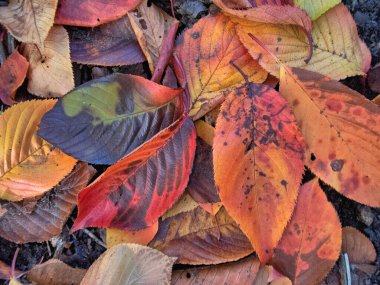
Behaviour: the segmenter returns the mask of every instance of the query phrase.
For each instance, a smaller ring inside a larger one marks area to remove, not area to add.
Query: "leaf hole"
[[[310,159],[311,161],[315,161],[316,159],[316,155],[315,157],[314,153],[311,153]]]

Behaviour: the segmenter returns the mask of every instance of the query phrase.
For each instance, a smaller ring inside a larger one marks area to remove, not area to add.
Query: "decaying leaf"
[[[159,224],[159,230],[153,241],[148,245],[161,251],[167,255],[179,258],[176,263],[197,265],[204,264],[215,264],[238,260],[250,254],[254,251],[249,241],[223,207],[215,217],[204,210],[200,207],[198,207],[191,211],[181,213],[166,219]]]
[[[378,188],[380,181],[379,168],[374,166],[380,164],[380,108],[372,102],[366,99],[360,94],[352,90],[340,83],[320,74],[296,68],[283,68],[281,72],[280,87],[280,92],[287,100],[292,107],[307,146],[306,151],[306,164],[315,174],[342,194],[349,198],[370,206],[380,207],[380,192]]]
[[[264,85],[247,82],[230,93],[223,104],[217,121],[213,149],[215,179],[221,201],[229,213],[249,238],[259,257],[261,262],[266,263],[273,253],[274,248],[280,239],[287,223],[292,215],[296,200],[299,187],[304,170],[303,155],[303,141],[295,119],[286,102],[276,90]]]
[[[314,179],[301,187],[296,208],[291,220],[288,225],[271,261],[271,263],[277,270],[290,278],[294,285],[301,284],[319,284],[332,268],[339,256],[341,245],[342,235],[342,231],[339,218],[332,204],[327,200],[326,196],[318,184],[318,179]]]
[[[16,50],[4,61],[0,68],[0,97],[1,101],[5,104],[10,105],[14,104],[15,95],[16,91],[23,83],[27,73],[29,64],[23,56]]]
[[[76,26],[92,27],[100,25],[104,23],[116,20],[127,14],[127,12],[136,8],[140,4],[141,0],[106,0],[108,1],[100,0],[60,0],[55,19],[56,24]]]
[[[238,23],[237,29],[240,40],[249,51],[253,58],[258,59],[261,65],[269,72],[277,77],[279,76],[279,65],[274,57],[265,50],[249,36],[249,32],[259,39],[265,46],[270,51],[284,63],[296,67],[300,67],[329,76],[337,80],[356,75],[364,75],[370,66],[371,56],[370,52],[363,42],[359,38],[355,22],[347,8],[343,4],[339,4],[313,22],[312,36],[313,40],[313,54],[308,63],[305,62],[308,58],[310,46],[307,37],[302,29],[293,25],[285,25],[266,24],[233,18],[234,21]]]
[[[34,284],[43,285],[79,285],[86,273],[87,269],[74,268],[68,265],[57,259],[51,259],[47,261],[32,268],[30,272],[27,275],[28,280]]]
[[[355,228],[351,227],[344,227],[343,230],[342,252],[347,253],[349,257],[350,263],[361,264],[370,264],[375,262],[377,254],[373,244],[368,238]]]
[[[58,0],[10,0],[8,5],[4,7],[0,7],[0,23],[4,25],[17,40],[26,43],[34,43],[40,45],[42,45],[48,35],[50,29],[53,25],[55,12],[57,7]]]
[[[169,30],[172,25],[178,25],[178,21],[174,18],[170,16],[152,3],[148,8],[147,0],[144,0],[136,9],[128,14],[131,24],[142,49],[148,61],[151,72],[153,73],[157,64],[157,63],[164,40]]]
[[[109,249],[96,260],[94,264],[89,269],[81,283],[81,285],[112,285],[121,284],[125,285],[140,284],[155,284],[170,285],[172,268],[175,258],[171,258],[156,250],[148,247],[135,244],[120,244]]]
[[[75,31],[70,38],[71,57],[72,61],[85,64],[105,66],[128,65],[139,63],[146,60],[144,55],[140,48],[137,40],[129,21],[128,16],[124,16],[118,20],[93,28],[87,28]]]
[[[78,87],[57,102],[55,107],[43,117],[38,134],[58,147],[66,153],[83,161],[98,164],[113,164],[123,157],[151,138],[161,130],[169,126],[179,117],[181,111],[178,107],[178,96],[182,93],[182,89],[171,89],[157,84],[139,76],[123,74],[117,74],[91,81]]]
[[[133,243],[143,245],[148,245],[150,241],[154,238],[158,230],[158,222],[155,222],[154,224],[144,229],[137,231],[127,231],[115,229],[106,229],[106,240],[107,248],[110,248],[118,244],[125,243]]]
[[[294,5],[306,11],[312,20],[316,20],[318,18],[323,14],[332,8],[342,2],[340,1],[342,0],[321,0],[317,1],[313,0],[294,0]]]
[[[98,179],[80,193],[78,203],[79,213],[72,230],[77,230],[84,227],[94,226],[130,230],[140,230],[152,225],[163,214],[169,209],[185,190],[192,167],[195,149],[195,131],[193,122],[184,114],[175,122],[121,160],[107,169]]]
[[[54,106],[57,100],[50,100],[38,101],[34,100],[17,104],[0,115],[0,198],[11,201],[16,201],[37,196],[42,194],[49,190],[71,171],[77,161],[73,158],[68,156],[52,146],[36,134],[37,127],[43,115]]]
[[[38,46],[34,44],[25,44],[23,49],[23,54],[29,62],[28,81],[28,91],[33,94],[42,97],[50,98],[51,97],[61,97],[74,88],[74,83],[72,65],[70,59],[70,54],[69,39],[67,31],[61,26],[54,26],[51,29],[42,46]]]
[[[219,14],[215,16],[210,15],[199,20],[192,28],[185,31],[179,38],[175,51],[179,59],[181,67],[176,67],[176,72],[182,87],[186,81],[191,100],[191,106],[190,115],[194,120],[198,119],[223,101],[225,94],[236,86],[242,83],[243,79],[239,73],[230,63],[232,61],[242,69],[249,77],[254,82],[262,82],[267,78],[267,73],[260,67],[258,63],[251,58],[247,51],[238,39],[233,23],[225,16]],[[185,78],[182,77],[181,71],[183,71]]]
[[[71,213],[77,202],[77,195],[88,183],[91,178],[95,173],[95,170],[84,163],[78,163],[71,173],[62,180],[59,184],[37,201],[31,209],[28,209],[23,202],[16,202],[1,203],[2,207],[7,210],[5,214],[0,217],[0,236],[10,241],[17,243],[40,242],[46,241],[59,234],[67,219]]]

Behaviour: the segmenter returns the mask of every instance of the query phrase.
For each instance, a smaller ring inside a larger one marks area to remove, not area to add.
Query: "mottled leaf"
[[[267,86],[249,82],[238,87],[228,95],[226,100],[223,104],[217,121],[213,149],[215,179],[221,201],[229,213],[249,238],[262,263],[266,263],[273,253],[274,248],[280,239],[287,223],[291,217],[295,204],[299,187],[304,170],[303,155],[303,141],[294,117],[284,99],[273,89]]]
[[[380,180],[379,170],[377,166],[380,162],[380,108],[360,94],[352,90],[340,83],[320,74],[296,68],[282,68],[280,83],[280,92],[287,100],[292,107],[306,143],[306,164],[315,174],[342,194],[349,198],[370,206],[380,207],[380,194],[378,187]]]
[[[11,34],[18,40],[25,43],[33,43],[42,45],[48,35],[49,31],[53,24],[54,20],[54,16],[56,11],[58,0],[10,0],[7,6],[0,7],[0,23],[4,25]]]
[[[70,38],[71,57],[72,61],[84,64],[106,66],[129,65],[139,63],[145,61],[145,57],[140,48],[137,40],[129,21],[128,16],[124,16],[118,20],[93,28],[87,28],[75,30],[72,34]]]
[[[307,37],[302,29],[293,25],[285,25],[266,24],[243,20],[234,21],[238,23],[237,29],[240,40],[249,51],[253,58],[258,59],[261,65],[272,74],[279,78],[279,65],[274,57],[267,52],[256,42],[249,36],[249,32],[256,37],[282,62],[294,67],[301,67],[312,71],[316,71],[329,76],[337,80],[356,75],[364,75],[367,71],[369,67],[371,59],[370,51],[360,39],[358,35],[355,22],[347,8],[342,3],[333,8],[313,22],[312,36],[313,42],[313,55],[308,63],[304,62],[308,57],[310,50],[309,43]]]
[[[320,284],[324,278],[332,268],[339,256],[341,245],[342,231],[338,216],[333,206],[327,199],[324,193],[318,184],[318,179],[314,179],[301,187],[296,208],[292,217],[276,250],[273,259],[270,261],[277,270],[290,278],[294,285],[301,284],[310,284],[308,285]]]
[[[237,225],[223,208],[219,211],[215,217],[199,207],[191,211],[183,212],[166,219],[160,223],[158,232],[154,239],[149,246],[157,249],[170,256],[177,257],[177,263],[184,264],[215,264],[238,260],[250,254],[254,251],[249,241],[241,231]]]
[[[350,263],[363,264],[370,264],[375,262],[377,255],[375,248],[371,241],[366,236],[356,229],[352,227],[343,227],[342,246],[342,252],[347,253],[349,257]]]
[[[0,198],[5,200],[16,201],[37,196],[42,194],[49,190],[71,171],[77,161],[52,146],[44,140],[37,136],[36,131],[42,116],[55,105],[56,100],[45,100],[43,101],[30,101],[18,104],[7,110],[0,115]]]
[[[141,0],[106,0],[108,1],[100,0],[60,0],[59,3],[55,19],[56,24],[76,26],[92,27],[100,25],[104,23],[116,20],[127,14],[127,12],[136,8],[140,4]]]
[[[90,268],[81,283],[81,285],[108,285],[121,284],[125,285],[140,284],[155,284],[170,285],[172,268],[175,258],[171,258],[156,250],[148,247],[135,244],[121,244],[108,249],[105,253],[100,256]]]
[[[0,236],[10,241],[17,243],[40,242],[46,241],[61,233],[63,226],[77,203],[77,195],[88,183],[91,178],[95,173],[95,170],[84,163],[79,163],[68,176],[65,177],[57,186],[40,198],[32,208],[26,207],[27,201],[19,202],[15,202],[1,203],[1,207],[8,211],[0,217]],[[44,178],[47,180],[50,178]]]
[[[192,167],[195,149],[195,130],[192,122],[187,116],[182,116],[170,126],[159,133],[127,156],[110,167],[94,182],[79,194],[79,213],[72,230],[92,226],[114,228],[126,230],[140,230],[152,225],[160,216],[166,212],[181,195],[185,189]]]
[[[111,164],[117,161],[151,138],[161,130],[167,127],[179,117],[178,96],[183,91],[179,89],[171,89],[160,85],[138,76],[122,74],[117,74],[91,81],[78,87],[58,101],[55,107],[43,117],[38,134],[68,154],[81,160],[97,164]]]
[[[338,4],[341,3],[341,0],[321,0],[317,1],[313,0],[294,0],[294,5],[306,11],[312,20],[315,20],[323,14]]]
[[[28,70],[29,64],[23,56],[16,50],[4,61],[0,68],[0,99],[4,104],[11,105],[15,103],[14,98],[15,98],[15,94],[17,90],[22,84],[26,76]]]
[[[191,99],[191,106],[190,115],[195,120],[201,117],[224,100],[224,96],[227,92],[243,82],[243,79],[239,73],[230,63],[232,61],[240,67],[249,77],[253,82],[262,82],[266,79],[267,74],[264,70],[260,68],[259,64],[251,58],[247,51],[238,39],[233,23],[225,16],[219,14],[215,16],[210,15],[199,20],[192,28],[185,31],[183,35],[179,38],[175,51],[179,59],[182,69],[177,66],[176,71],[182,86],[187,82],[187,86]],[[184,72],[185,78],[182,78],[179,69]]]
[[[34,44],[25,44],[23,48],[23,54],[29,62],[28,80],[28,91],[33,94],[42,97],[61,97],[74,88],[74,83],[72,66],[70,58],[70,54],[69,39],[67,31],[61,26],[54,26],[51,29],[42,47]]]

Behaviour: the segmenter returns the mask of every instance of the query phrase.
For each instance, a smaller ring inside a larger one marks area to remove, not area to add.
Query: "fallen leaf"
[[[13,202],[1,203],[7,211],[0,219],[0,236],[10,241],[17,243],[41,242],[46,241],[61,233],[63,226],[77,203],[77,196],[80,190],[84,188],[95,173],[95,170],[84,163],[78,163],[71,173],[62,180],[59,184],[37,201],[33,208],[29,212],[22,202],[17,203]]]
[[[378,189],[380,176],[378,172],[378,168],[374,166],[380,163],[380,108],[360,94],[352,90],[340,83],[320,74],[296,68],[282,68],[280,82],[280,92],[292,107],[307,146],[305,163],[315,174],[342,194],[351,199],[370,206],[380,207],[380,193]]]
[[[3,103],[7,105],[12,105],[16,102],[14,100],[15,96],[17,90],[23,83],[27,73],[29,64],[23,56],[16,50],[4,61],[0,68],[0,98]]]
[[[172,284],[182,285],[191,284],[203,285],[238,284],[252,284],[259,269],[260,263],[258,259],[253,257],[250,257],[233,263],[214,266],[197,267],[181,270],[173,270]]]
[[[108,66],[129,65],[144,62],[146,59],[139,45],[128,18],[128,16],[124,16],[118,20],[92,28],[87,28],[75,30],[72,34],[70,38],[71,59],[74,62],[93,65]]]
[[[68,265],[57,259],[51,259],[43,263],[36,265],[31,269],[27,275],[28,280],[34,284],[43,285],[79,285],[86,273],[87,269],[74,268]]]
[[[295,6],[300,8],[306,11],[312,20],[316,20],[318,18],[323,14],[332,8],[342,2],[340,1],[342,0],[322,0],[318,1],[310,0],[294,0],[294,2]]]
[[[363,264],[370,264],[375,262],[377,255],[376,251],[373,244],[368,238],[355,228],[351,227],[343,227],[342,246],[342,252],[347,253],[349,257],[350,263]]]
[[[318,184],[318,180],[316,178],[301,187],[296,208],[291,220],[288,225],[271,261],[271,263],[277,270],[291,279],[294,285],[301,284],[320,284],[324,278],[329,272],[339,257],[342,235],[342,231],[339,218],[332,204],[327,200],[326,196]]]
[[[49,190],[71,171],[77,161],[73,158],[68,156],[52,146],[36,135],[37,127],[43,115],[54,106],[57,100],[50,100],[38,101],[37,100],[20,103],[8,109],[0,115],[0,198],[11,201],[16,201],[41,195]]]
[[[143,0],[143,2],[138,6],[136,10],[132,11],[128,14],[132,27],[143,51],[148,61],[150,69],[153,75],[155,70],[164,40],[171,26],[178,26],[178,21],[174,18],[170,16],[152,3],[148,8],[147,0]]]
[[[91,81],[78,87],[59,100],[55,107],[45,115],[41,122],[38,134],[70,155],[84,161],[96,164],[113,164],[151,138],[161,130],[169,126],[179,117],[180,112],[178,96],[182,93],[182,89],[171,89],[157,84],[139,76],[123,74],[117,74]]]
[[[137,231],[127,231],[115,229],[106,229],[106,240],[107,248],[110,248],[118,244],[125,243],[134,243],[142,245],[148,245],[150,241],[154,238],[158,230],[158,222],[155,222],[154,224],[144,229]]]
[[[213,141],[215,134],[215,128],[206,122],[202,120],[199,120],[195,122],[196,132],[197,130],[197,136],[202,139],[202,141],[206,142],[207,144],[211,146],[213,145]]]
[[[28,91],[33,94],[42,97],[50,98],[51,97],[61,97],[74,88],[74,83],[72,65],[70,59],[69,37],[65,29],[61,26],[54,26],[51,29],[43,45],[40,47],[34,44],[25,44],[23,47],[23,54],[29,62],[28,81]]]
[[[181,213],[166,219],[159,224],[159,229],[157,234],[149,246],[157,249],[170,256],[177,257],[176,263],[197,265],[204,264],[215,264],[238,260],[250,254],[254,251],[249,241],[229,215],[223,208],[217,213],[215,217],[204,210],[200,206],[191,211]]]
[[[267,78],[267,73],[261,68],[257,62],[253,60],[239,40],[236,33],[233,23],[225,16],[219,14],[215,16],[207,16],[198,21],[192,28],[185,31],[178,40],[174,51],[177,55],[182,68],[176,65],[176,72],[182,87],[187,80],[187,86],[191,99],[191,109],[189,114],[195,121],[222,102],[225,98],[225,94],[244,81],[240,74],[230,63],[232,61],[242,69],[249,77],[252,82],[262,82]],[[180,70],[183,70],[185,78],[180,77]]]
[[[259,63],[274,76],[279,77],[279,71],[280,67],[275,58],[266,51],[256,42],[249,36],[249,32],[259,39],[271,53],[272,53],[283,63],[295,67],[301,67],[308,70],[315,71],[331,77],[337,80],[356,75],[363,75],[367,72],[371,60],[371,56],[370,52],[363,42],[359,39],[355,22],[347,8],[343,4],[339,4],[313,22],[312,36],[313,42],[313,55],[307,64],[305,61],[308,57],[310,48],[308,40],[303,30],[296,26],[267,24],[243,20],[238,20],[237,30],[240,39],[254,59],[259,59]]]
[[[58,0],[26,0],[22,1],[18,0],[10,0],[8,5],[4,7],[0,7],[0,21],[15,38],[21,42],[42,45],[48,35],[49,31],[53,25],[55,12],[57,7]]]
[[[175,258],[171,258],[158,251],[148,247],[135,244],[120,244],[109,249],[97,259],[93,265],[89,269],[81,283],[81,285],[108,285],[121,284],[125,285],[140,284],[155,284],[170,285],[172,268]]]
[[[130,230],[140,230],[150,226],[177,201],[185,189],[192,167],[195,149],[195,130],[191,120],[184,115],[175,122],[121,160],[107,169],[98,179],[80,193],[78,203],[79,213],[74,225],[72,231],[85,227],[94,226]]]
[[[106,0],[108,1],[100,0],[60,0],[55,18],[55,24],[77,26],[92,27],[116,20],[127,14],[131,10],[135,9],[140,4],[141,0]]]
[[[189,195],[187,191],[185,191],[178,201],[176,201],[174,205],[160,218],[163,220],[175,216],[181,213],[191,211],[199,206],[197,202]]]
[[[286,277],[276,271],[272,266],[268,265],[261,265],[252,285],[292,285],[292,282]]]
[[[303,154],[304,144],[295,119],[286,102],[278,92],[268,86],[247,82],[230,93],[223,104],[217,121],[213,149],[215,179],[221,201],[230,215],[239,225],[243,231],[249,238],[258,255],[261,262],[266,263],[270,258],[293,212],[302,175],[304,171]]]

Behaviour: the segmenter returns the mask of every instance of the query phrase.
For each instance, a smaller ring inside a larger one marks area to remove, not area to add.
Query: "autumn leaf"
[[[342,2],[340,1],[342,0],[322,0],[318,1],[308,0],[294,0],[294,2],[295,6],[300,8],[306,11],[312,20],[316,20],[318,18],[323,14],[332,8]]]
[[[307,146],[305,163],[315,174],[342,194],[351,199],[367,205],[376,207],[380,207],[379,177],[378,168],[374,166],[380,163],[380,108],[357,92],[330,78],[317,73],[296,68],[283,68],[280,77],[280,93],[289,103],[292,107]]]
[[[342,244],[342,252],[348,254],[351,263],[360,264],[370,264],[375,262],[377,255],[376,251],[373,244],[366,236],[356,229],[352,227],[343,227]]]
[[[162,214],[166,212],[181,195],[186,187],[192,166],[195,149],[195,132],[193,124],[190,119],[183,115],[175,122],[121,160],[107,169],[98,179],[80,193],[78,203],[79,213],[74,225],[72,231],[85,227],[94,226],[130,230],[140,230],[152,225]]]
[[[217,264],[237,260],[251,254],[254,250],[249,241],[223,207],[215,217],[204,210],[200,206],[190,211],[183,212],[162,221],[159,225],[159,229],[157,234],[149,246],[157,249],[169,256],[178,257],[176,263],[197,265],[204,264]]]
[[[74,62],[85,64],[105,66],[130,65],[142,62],[146,60],[144,55],[140,48],[137,40],[129,21],[128,16],[125,16],[117,20],[94,28],[79,29],[72,33],[70,38],[71,58]]]
[[[197,136],[203,141],[212,147],[215,134],[215,128],[209,124],[205,121],[201,120],[197,120],[195,123],[196,130],[197,132]],[[206,115],[206,116],[210,114],[212,111],[211,112]],[[218,115],[217,113],[216,118]]]
[[[182,78],[179,65],[176,68],[176,72],[182,86],[187,82],[187,86],[191,99],[191,109],[189,114],[194,120],[198,119],[223,101],[226,93],[244,81],[238,71],[229,63],[233,60],[249,77],[254,82],[262,82],[266,79],[267,74],[264,70],[260,68],[259,64],[251,58],[247,51],[238,39],[233,23],[225,16],[219,14],[215,16],[210,15],[203,18],[196,23],[192,28],[185,31],[178,41],[175,50],[184,74],[185,78]]]
[[[296,201],[299,185],[304,171],[303,154],[303,141],[294,117],[284,99],[273,89],[268,86],[247,82],[230,93],[222,106],[216,125],[216,131],[213,148],[215,179],[221,201],[231,216],[240,226],[244,233],[248,236],[262,263],[266,263],[272,255],[274,249],[281,237],[286,225],[292,214]]]
[[[145,0],[133,11],[128,13],[131,24],[142,49],[148,61],[151,72],[153,73],[156,67],[162,46],[170,27],[174,25],[178,26],[178,21],[174,18],[170,16],[153,4],[148,7],[147,0]]]
[[[0,7],[0,23],[4,25],[11,34],[18,40],[25,43],[32,43],[42,45],[48,35],[50,29],[53,25],[55,12],[57,7],[58,0],[26,0],[22,1],[18,0],[10,0],[8,6]]]
[[[313,54],[310,60],[308,59],[310,46],[307,37],[301,28],[293,25],[282,25],[266,24],[243,20],[233,20],[238,24],[236,28],[240,39],[244,45],[249,51],[253,58],[258,59],[261,65],[272,74],[279,78],[279,65],[274,57],[267,52],[256,42],[248,35],[250,33],[257,37],[261,43],[283,63],[295,67],[300,67],[309,70],[318,72],[331,77],[337,80],[356,75],[364,75],[367,71],[370,65],[371,58],[370,51],[360,39],[357,33],[356,25],[351,15],[346,7],[342,3],[333,8],[313,22],[312,36],[313,42]],[[304,61],[308,60],[308,64]]]
[[[290,278],[294,285],[301,284],[320,284],[324,278],[332,268],[339,256],[341,245],[342,231],[339,218],[333,206],[328,200],[318,184],[318,180],[316,178],[301,187],[296,208],[292,217],[277,248],[271,263],[277,270]]]
[[[139,284],[155,284],[170,285],[172,268],[175,258],[171,258],[158,251],[148,247],[135,244],[121,244],[108,249],[105,253],[100,256],[90,268],[83,279],[80,285],[107,285],[122,284],[126,285]]]
[[[37,136],[36,131],[42,116],[55,105],[56,100],[46,100],[44,101],[30,101],[18,104],[7,110],[0,115],[0,198],[11,201],[16,201],[37,196],[42,194],[49,190],[71,171],[77,160],[66,155],[52,146],[44,140]]]
[[[14,51],[5,61],[0,67],[0,97],[1,101],[5,104],[10,105],[14,104],[15,95],[17,90],[23,83],[27,73],[29,64],[23,56],[16,50]]]
[[[116,20],[127,14],[127,12],[136,8],[140,4],[141,0],[106,0],[108,1],[100,0],[60,0],[55,19],[55,24],[75,26],[93,27]]]
[[[28,201],[18,202],[5,202],[0,203],[1,208],[5,209],[6,213],[0,217],[0,236],[10,241],[17,243],[41,242],[46,241],[61,233],[63,227],[77,203],[77,196],[80,190],[87,186],[89,181],[95,173],[95,170],[84,163],[79,163],[74,168],[72,172],[68,175],[55,187],[38,200],[30,210],[27,205]]]
[[[179,101],[177,97],[182,93],[182,89],[171,89],[157,84],[139,76],[122,74],[117,74],[91,81],[78,87],[57,102],[55,107],[43,117],[38,134],[58,147],[66,153],[83,161],[98,164],[111,164],[116,162],[175,121],[180,115]]]
[[[191,211],[199,206],[199,204],[189,195],[187,189],[182,195],[179,200],[174,203],[174,204],[161,218],[162,221],[166,219],[177,215],[184,212],[187,212]]]
[[[61,26],[54,26],[51,29],[43,45],[40,47],[34,44],[25,44],[23,47],[23,54],[29,62],[28,81],[28,91],[33,94],[42,97],[50,98],[51,97],[61,97],[74,88],[74,83],[72,65],[70,59],[69,37],[65,29]]]

